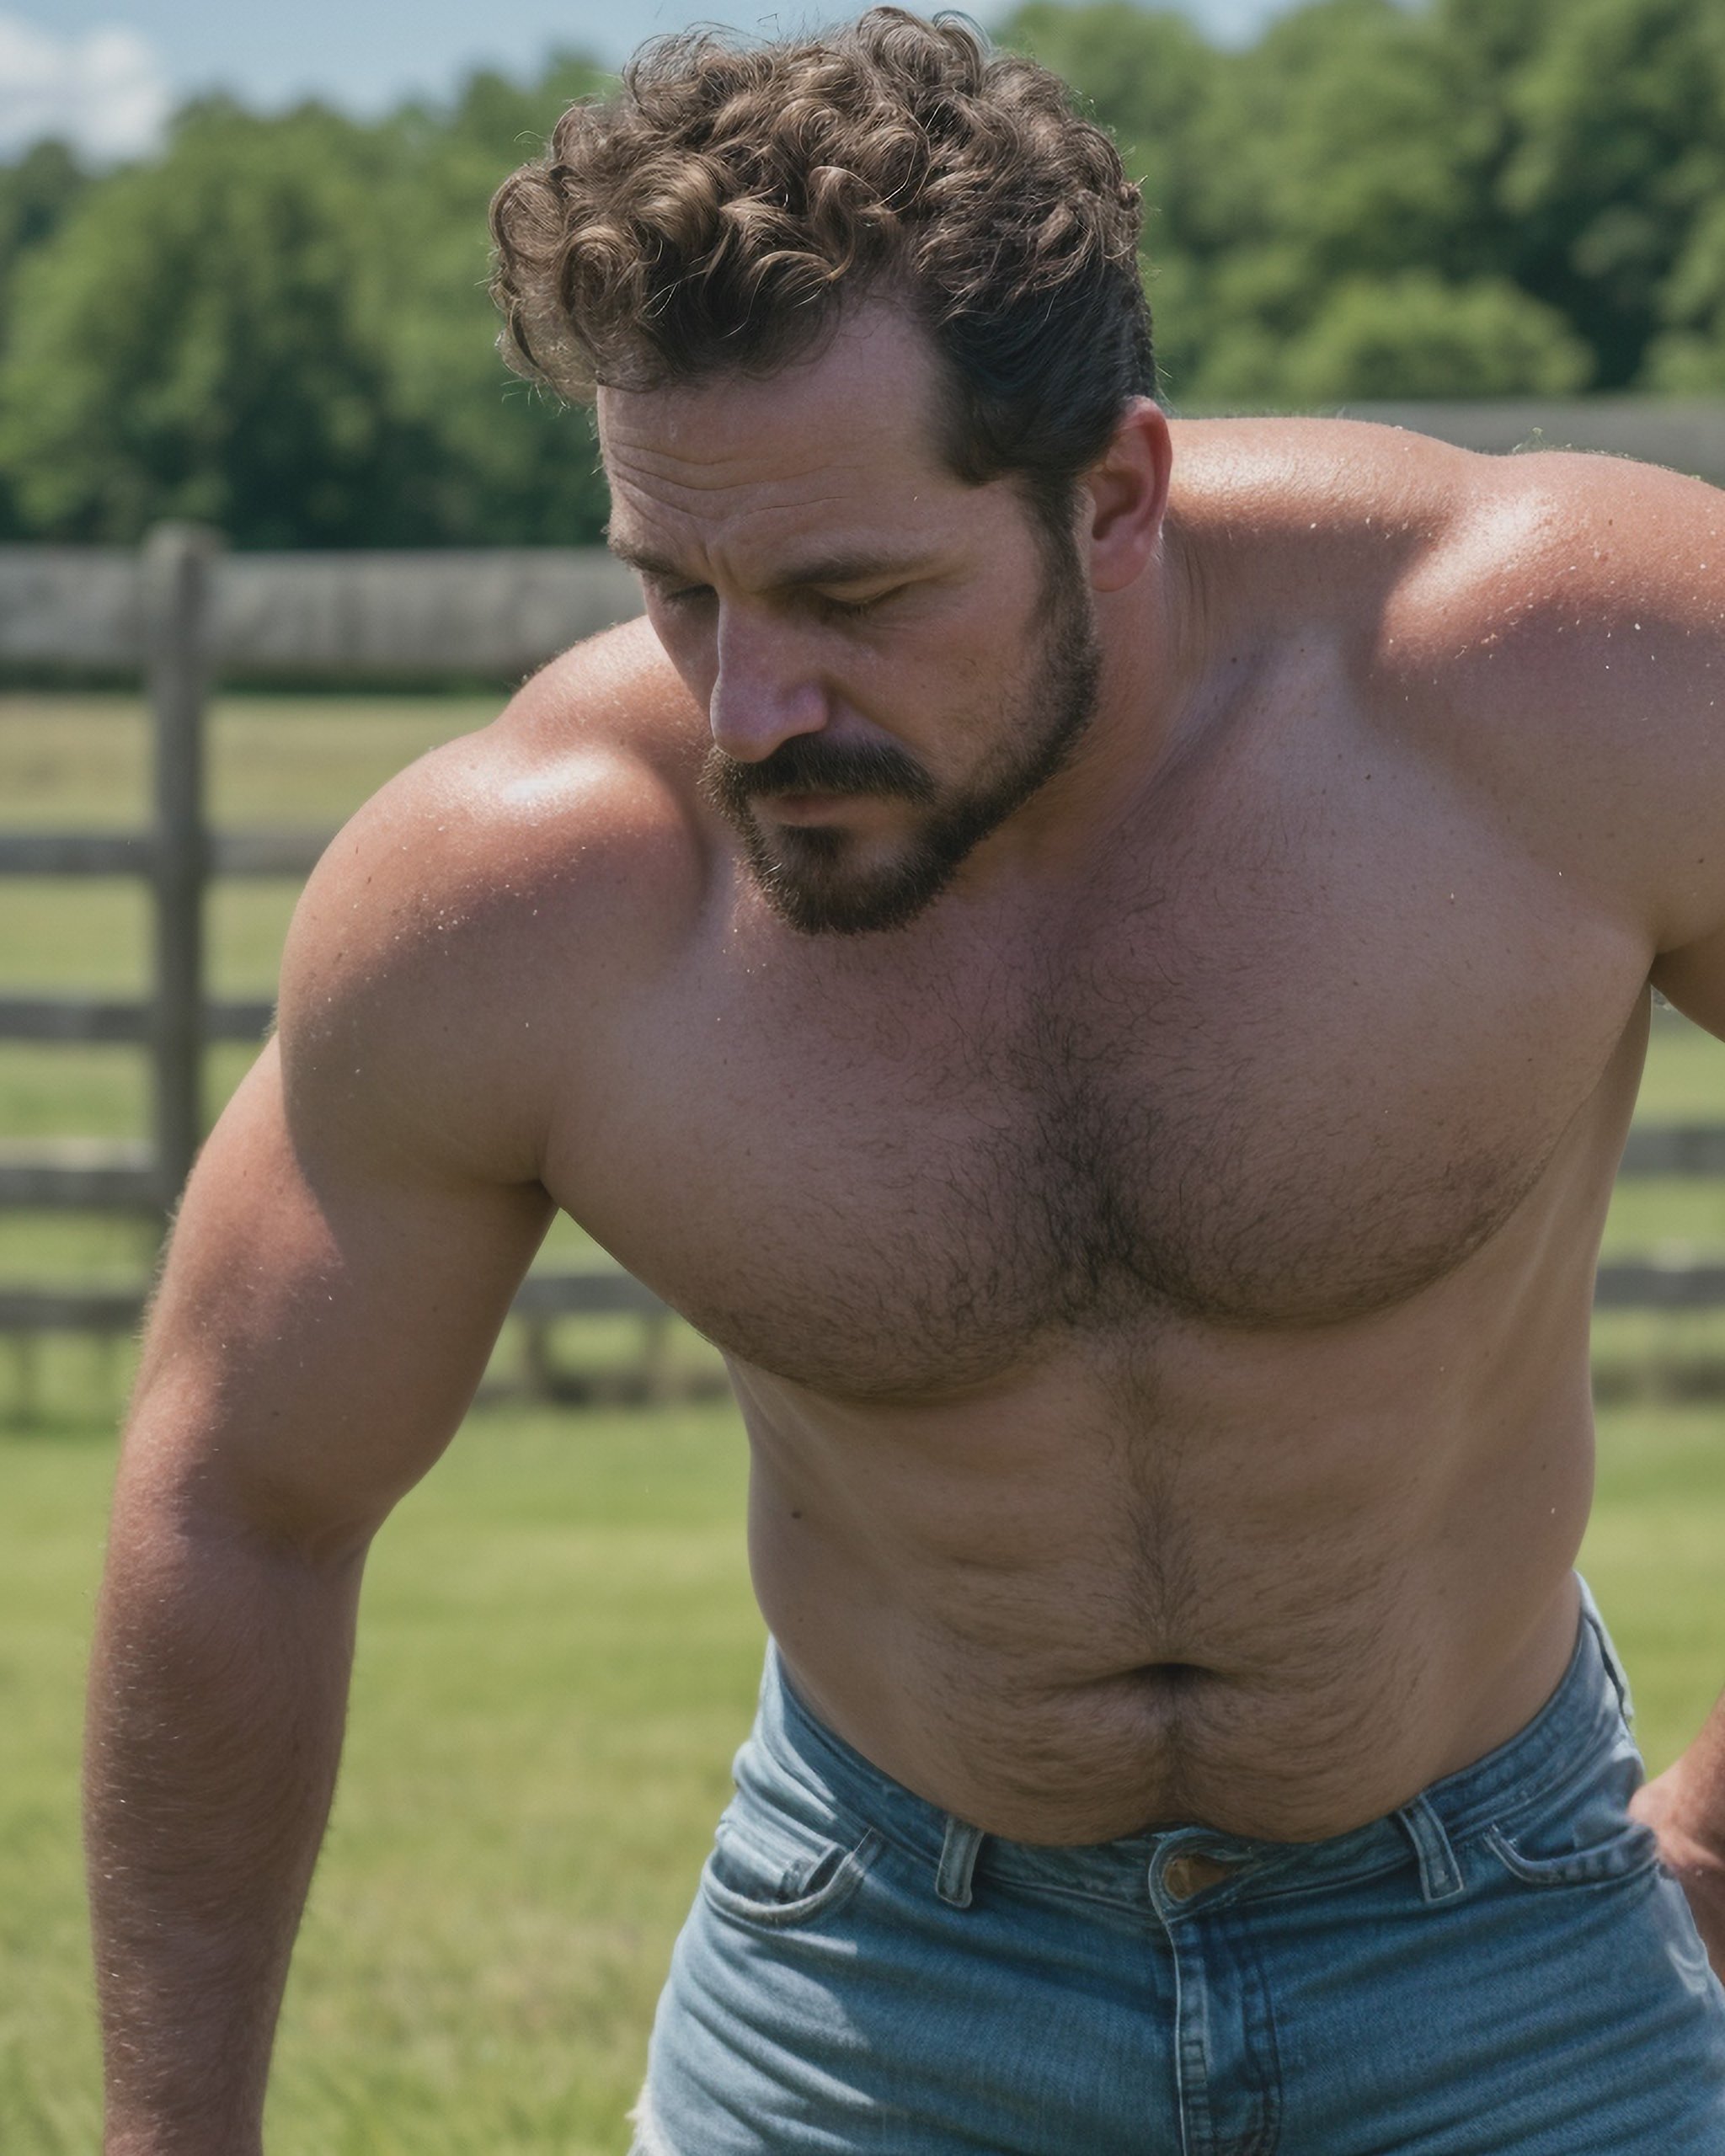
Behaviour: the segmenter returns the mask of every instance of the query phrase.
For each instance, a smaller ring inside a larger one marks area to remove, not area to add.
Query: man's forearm
[[[263,2093],[273,2031],[295,1931],[328,1812],[339,1750],[362,1552],[317,1565],[224,1529],[190,1527],[163,1508],[122,1498],[115,1518],[93,1672],[87,1771],[87,1828],[98,1980],[108,2058],[108,2156],[243,2156],[260,2148]]]

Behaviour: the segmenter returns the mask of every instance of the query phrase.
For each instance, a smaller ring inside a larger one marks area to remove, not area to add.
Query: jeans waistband
[[[1586,1582],[1580,1582],[1577,1641],[1565,1674],[1545,1706],[1514,1737],[1469,1766],[1433,1784],[1396,1812],[1328,1840],[1295,1844],[1252,1840],[1194,1823],[1158,1828],[1092,1845],[1033,1844],[982,1833],[888,1777],[817,1719],[790,1688],[776,1648],[769,1646],[755,1737],[777,1767],[835,1806],[928,1860],[943,1898],[964,1907],[978,1864],[994,1876],[1095,1895],[1142,1899],[1146,1873],[1160,1874],[1178,1849],[1200,1848],[1227,1867],[1238,1886],[1284,1891],[1386,1869],[1416,1857],[1426,1900],[1440,1902],[1463,1890],[1452,1844],[1541,1801],[1588,1769],[1602,1746],[1617,1741],[1632,1708],[1626,1678]]]

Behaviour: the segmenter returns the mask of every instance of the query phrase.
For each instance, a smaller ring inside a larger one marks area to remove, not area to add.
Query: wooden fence
[[[137,833],[0,831],[0,873],[10,877],[137,877],[149,889],[153,918],[151,992],[145,997],[0,996],[0,1040],[128,1045],[147,1054],[151,1075],[151,1138],[141,1145],[70,1141],[0,1147],[0,1209],[171,1213],[204,1129],[203,1053],[211,1042],[259,1041],[273,1017],[269,1002],[211,1000],[205,992],[204,899],[212,878],[303,878],[332,834],[302,829],[211,831],[205,808],[204,739],[207,696],[222,671],[278,680],[334,676],[382,683],[435,675],[521,676],[574,641],[639,611],[635,582],[601,549],[418,554],[227,556],[216,534],[188,526],[158,529],[141,551],[0,548],[0,663],[37,668],[136,669],[144,674],[153,731],[152,825]],[[643,1347],[628,1388],[653,1397],[671,1384],[670,1313],[627,1273],[534,1272],[516,1298],[530,1380],[544,1390],[576,1389],[552,1364],[548,1330],[561,1315],[628,1315],[638,1320]],[[17,1287],[0,1290],[0,1333],[27,1337],[51,1330],[125,1335],[137,1326],[147,1291]]]
[[[210,1042],[258,1040],[270,1021],[270,1006],[207,997],[202,928],[206,889],[212,877],[303,877],[330,835],[299,829],[216,833],[206,824],[203,771],[204,717],[210,689],[222,672],[288,681],[307,677],[387,683],[436,675],[520,677],[574,642],[639,610],[634,580],[601,549],[228,556],[216,535],[192,526],[158,528],[141,551],[0,547],[0,667],[139,670],[146,679],[154,729],[152,823],[136,834],[0,832],[0,875],[139,878],[150,889],[154,919],[152,993],[138,1001],[77,995],[0,997],[0,1040],[129,1044],[148,1054],[152,1074],[152,1137],[133,1147],[80,1143],[0,1148],[0,1208],[171,1212],[204,1128],[203,1051]],[[1618,400],[1590,404],[1370,407],[1360,411],[1477,448],[1572,445],[1641,456],[1725,483],[1725,404],[1656,405]],[[645,1289],[622,1273],[532,1273],[514,1306],[527,1332],[528,1369],[555,1389],[547,1331],[563,1315],[633,1315],[644,1325],[638,1389],[660,1391],[668,1381],[669,1313]],[[136,1326],[145,1291],[0,1289],[0,1335],[67,1330],[123,1334]],[[1613,1262],[1599,1270],[1599,1309],[1689,1310],[1725,1308],[1725,1260],[1715,1264]],[[1632,1177],[1725,1177],[1725,1125],[1636,1129],[1621,1171]]]

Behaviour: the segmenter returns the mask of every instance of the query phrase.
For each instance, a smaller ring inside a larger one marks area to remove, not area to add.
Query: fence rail
[[[71,1139],[8,1146],[0,1155],[0,1209],[10,1210],[81,1210],[159,1213],[161,1203],[155,1161],[148,1145]]]
[[[0,876],[64,878],[153,877],[160,845],[154,835],[102,832],[0,832]],[[208,872],[226,878],[299,878],[308,874],[333,835],[329,830],[257,830],[205,835]]]
[[[0,1040],[35,1040],[61,1043],[149,1044],[156,1034],[156,1011],[148,1001],[82,996],[0,997]],[[227,1000],[205,1002],[198,1029],[204,1041],[259,1041],[264,1037],[274,1018],[274,1004],[268,1000]]]
[[[1468,449],[1491,454],[1567,449],[1622,456],[1665,467],[1725,487],[1725,398],[1677,398],[1608,396],[1566,399],[1519,399],[1358,403],[1346,408],[1346,416],[1401,425]]]
[[[223,553],[217,536],[196,526],[163,526],[143,551],[0,547],[0,658],[18,664],[133,670],[162,653],[164,632],[183,665],[286,680],[342,675],[382,681],[437,675],[519,677],[579,639],[639,611],[634,578],[601,548],[343,553]]]

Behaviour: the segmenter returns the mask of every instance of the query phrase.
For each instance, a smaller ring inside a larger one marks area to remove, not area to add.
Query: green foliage
[[[1515,139],[1501,177],[1502,205],[1514,221],[1516,274],[1527,289],[1562,307],[1597,352],[1601,386],[1619,387],[1636,379],[1661,313],[1661,295],[1698,214],[1725,184],[1725,16],[1696,0],[1578,0],[1553,17],[1551,31],[1510,83],[1506,101]]]
[[[89,181],[67,146],[52,139],[35,143],[14,165],[0,167],[0,350],[3,350],[8,329],[14,272],[21,259],[42,246],[52,236]],[[9,474],[0,463],[0,539],[22,536],[26,530],[13,496]]]
[[[1207,120],[1214,206],[1212,237],[1218,248],[1235,248],[1263,229],[1297,251],[1305,287],[1321,287],[1340,277],[1388,274],[1411,264],[1459,267],[1457,238],[1475,210],[1469,182],[1482,135],[1479,117],[1458,108],[1441,45],[1429,19],[1384,0],[1320,0],[1274,22],[1257,46],[1237,56]]]
[[[1676,393],[1725,395],[1725,199],[1712,201],[1696,221],[1685,246],[1661,293],[1661,312],[1665,326],[1649,348],[1646,371],[1650,386]]]
[[[1282,360],[1279,378],[1284,393],[1302,405],[1322,405],[1349,399],[1456,398],[1570,394],[1585,384],[1592,368],[1589,351],[1557,312],[1498,278],[1451,286],[1426,270],[1413,270],[1373,280],[1351,279],[1333,288],[1315,320]]]
[[[1001,35],[1058,67],[1122,139],[1130,170],[1146,174],[1152,300],[1167,392],[1182,404],[1311,404],[1355,397],[1527,395],[1627,387],[1717,393],[1725,382],[1725,10],[1694,0],[1306,0],[1238,52],[1203,47],[1176,17],[1106,4],[1063,9],[1038,0],[1008,19]]]
[[[1179,404],[1322,405],[1359,397],[1544,395],[1595,387],[1716,395],[1725,388],[1725,15],[1715,0],[1304,0],[1240,51],[1214,47],[1172,6],[1027,0],[999,34],[1058,70],[1118,140],[1146,203],[1145,247],[1166,391]],[[560,55],[531,83],[477,73],[451,99],[364,124],[315,107],[268,119],[216,99],[189,109],[154,162],[93,179],[53,143],[0,170],[0,535],[127,542],[163,515],[208,518],[243,546],[548,543],[595,537],[605,507],[588,421],[510,377],[494,351],[484,210],[498,180],[542,143],[561,109],[606,80],[579,56]]]
[[[403,543],[515,544],[579,543],[597,538],[607,510],[588,416],[530,388],[507,371],[494,350],[497,323],[483,285],[489,268],[488,204],[499,181],[517,164],[541,150],[554,120],[575,99],[603,89],[606,79],[577,56],[555,59],[539,83],[525,89],[490,72],[473,76],[447,114],[413,108],[384,125],[381,142],[378,217],[389,238],[378,265],[391,398],[404,421],[437,446],[420,478],[420,536]]]
[[[604,514],[588,423],[515,382],[495,355],[487,274],[486,203],[499,177],[537,147],[556,113],[602,78],[565,58],[531,92],[482,74],[446,113],[414,108],[366,126],[315,106],[269,120],[215,99],[184,113],[162,159],[89,184],[54,235],[30,249],[15,279],[13,331],[0,357],[0,461],[22,528],[54,539],[127,543],[163,515],[216,523],[241,547],[542,543],[592,538]]]
[[[51,237],[90,180],[64,144],[51,139],[35,143],[13,166],[0,167],[0,307],[3,307],[12,271],[19,259]]]
[[[56,244],[40,252],[19,277],[18,325],[0,389],[0,446],[25,516],[36,526],[79,541],[130,539],[154,515],[194,516],[225,527],[242,546],[387,537],[389,504],[412,479],[421,444],[389,404],[362,230],[366,195],[350,155],[348,124],[313,108],[268,124],[213,103],[187,115],[163,163],[88,191]]]

